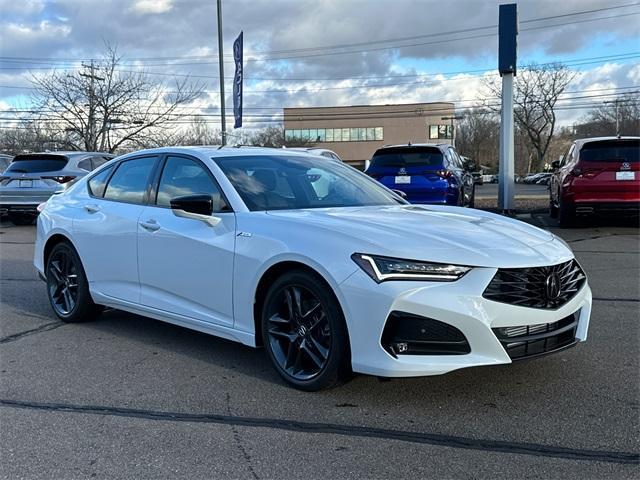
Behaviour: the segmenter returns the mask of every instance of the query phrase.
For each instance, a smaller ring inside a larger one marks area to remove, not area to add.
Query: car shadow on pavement
[[[500,396],[515,398],[521,395],[535,398],[538,392],[542,399],[547,397],[546,389],[555,383],[565,383],[571,374],[567,369],[568,365],[563,356],[579,349],[572,349],[566,353],[554,355],[549,358],[509,365],[459,370],[446,375],[427,377],[385,379],[357,374],[345,385],[315,394],[338,405],[344,403],[373,405],[378,404],[395,405],[399,391],[403,396],[403,402],[424,402],[428,398],[430,402],[440,403],[451,402],[453,397],[494,404]],[[282,401],[292,401],[290,395],[293,390],[279,376],[270,364],[263,349],[255,349],[235,342],[167,323],[117,310],[108,309],[97,321],[86,323],[81,327],[105,334],[123,337],[175,355],[182,356],[214,366],[213,372],[230,377],[235,376],[237,382],[245,383],[248,391],[256,388],[243,377],[251,377],[270,384],[269,392],[282,395]]]

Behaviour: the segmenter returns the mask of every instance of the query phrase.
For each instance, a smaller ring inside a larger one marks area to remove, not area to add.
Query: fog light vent
[[[404,355],[458,355],[470,353],[470,347],[463,333],[455,327],[446,323],[433,319],[403,312],[395,311],[389,315],[380,341],[384,349],[393,356]]]

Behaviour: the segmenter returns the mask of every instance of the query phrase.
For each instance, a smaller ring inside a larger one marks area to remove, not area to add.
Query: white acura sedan
[[[67,323],[91,320],[107,305],[254,346],[263,346],[279,375],[296,387],[310,391],[332,386],[356,372],[391,377],[434,375],[465,367],[502,364],[561,350],[586,339],[592,299],[584,273],[568,246],[553,234],[515,220],[472,209],[438,206],[414,206],[350,166],[306,154],[277,149],[247,148],[177,147],[136,152],[113,160],[42,205],[38,222],[34,264],[47,285],[48,298],[56,315]]]

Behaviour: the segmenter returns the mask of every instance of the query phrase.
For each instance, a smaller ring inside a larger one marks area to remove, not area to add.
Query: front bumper
[[[353,371],[386,377],[405,377],[443,374],[460,368],[513,363],[511,358],[492,329],[503,327],[514,327],[556,323],[572,315],[576,317],[575,342],[586,341],[592,301],[591,290],[586,282],[577,294],[561,307],[554,310],[514,306],[485,299],[482,294],[496,272],[496,268],[475,268],[459,280],[451,283],[390,281],[376,284],[363,271],[357,271],[341,285],[343,301],[350,339]],[[438,320],[461,330],[469,343],[470,353],[454,355],[399,355],[395,358],[382,347],[381,340],[386,321],[393,310]]]

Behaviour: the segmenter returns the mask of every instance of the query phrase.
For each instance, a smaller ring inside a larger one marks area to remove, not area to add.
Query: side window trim
[[[157,197],[160,183],[167,161],[171,157],[178,157],[187,159],[193,161],[204,170],[220,193],[221,197],[225,201],[226,209],[223,211],[213,213],[226,213],[233,212],[233,209],[225,193],[221,187],[215,176],[203,161],[190,155],[182,153],[167,153],[163,155],[157,167],[157,171],[153,178],[151,185],[148,191],[149,195],[148,200],[148,205],[152,207],[168,209],[168,207],[157,204]]]

